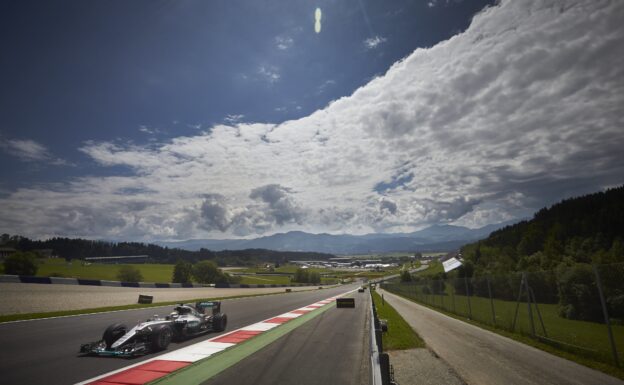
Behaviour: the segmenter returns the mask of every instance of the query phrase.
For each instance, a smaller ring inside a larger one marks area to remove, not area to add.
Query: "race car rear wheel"
[[[222,313],[218,313],[220,314],[215,315],[213,319],[213,329],[218,332],[224,331],[226,329],[227,323],[227,315]]]
[[[106,347],[110,349],[113,343],[126,333],[127,329],[126,325],[120,323],[116,323],[109,326],[105,331],[103,335],[103,339],[106,343]]]
[[[173,336],[173,332],[171,328],[167,325],[163,325],[154,330],[151,336],[152,349],[157,351],[166,349],[171,341]]]

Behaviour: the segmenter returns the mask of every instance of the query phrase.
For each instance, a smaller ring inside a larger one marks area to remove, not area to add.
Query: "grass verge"
[[[600,361],[567,351],[559,349],[549,344],[543,343],[528,336],[514,333],[498,328],[492,326],[474,319],[470,319],[465,316],[459,315],[443,309],[416,300],[400,293],[392,293],[400,296],[413,302],[444,314],[448,316],[503,336],[547,352],[560,357],[566,359],[624,380],[624,369]]]
[[[443,266],[441,262],[435,261],[430,261],[428,264],[428,268],[413,274],[423,277],[432,276],[444,272]]]
[[[379,318],[387,320],[388,324],[388,331],[382,335],[384,350],[402,350],[425,347],[425,343],[420,337],[409,325],[392,306],[387,303],[382,302],[381,296],[374,291],[372,293],[373,299],[377,312]]]
[[[455,314],[461,317],[470,318],[480,323],[520,335],[527,336],[532,335],[531,318],[532,317],[536,335],[546,344],[552,344],[555,348],[611,365],[614,364],[611,349],[605,324],[564,318],[559,315],[559,306],[555,304],[548,304],[540,303],[537,307],[533,306],[531,316],[525,303],[518,304],[514,301],[484,298],[485,297],[459,295],[455,293],[451,284],[446,286],[444,295],[435,294],[425,294],[424,288],[430,290],[431,286],[395,284],[388,284],[385,289],[409,297],[438,309],[444,310]],[[624,325],[612,324],[612,329],[619,352],[624,350]],[[514,318],[516,322],[514,328]]]

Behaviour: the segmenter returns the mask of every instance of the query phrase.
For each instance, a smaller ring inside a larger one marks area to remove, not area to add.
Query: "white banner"
[[[443,262],[444,271],[445,273],[453,270],[461,266],[462,264],[463,263],[454,257]]]

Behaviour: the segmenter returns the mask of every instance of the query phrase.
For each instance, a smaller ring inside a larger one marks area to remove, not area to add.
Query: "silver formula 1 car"
[[[128,330],[126,326],[120,323],[111,324],[104,332],[101,340],[81,345],[80,354],[91,355],[130,357],[149,353],[166,349],[172,340],[183,340],[190,337],[213,331],[219,332],[225,330],[227,323],[227,315],[220,311],[221,302],[217,301],[202,301],[195,304],[181,304],[175,307],[173,312],[164,318],[156,316],[145,321]]]

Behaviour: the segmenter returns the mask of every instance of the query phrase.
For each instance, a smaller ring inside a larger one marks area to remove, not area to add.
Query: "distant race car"
[[[91,355],[132,357],[166,349],[172,340],[181,340],[212,331],[220,332],[226,329],[228,316],[220,311],[221,301],[202,301],[195,304],[181,304],[175,307],[173,312],[163,318],[156,315],[128,330],[124,324],[116,323],[109,326],[104,332],[101,340],[81,345],[80,354]]]

